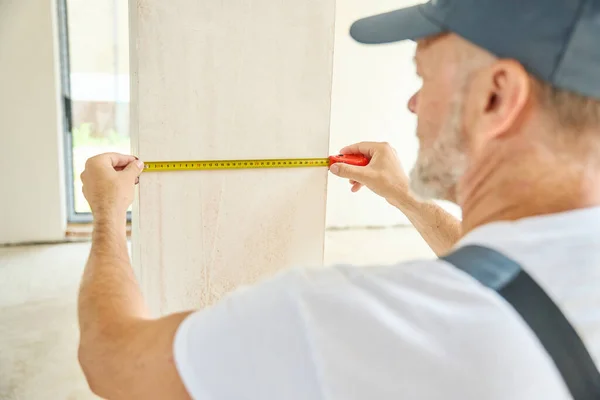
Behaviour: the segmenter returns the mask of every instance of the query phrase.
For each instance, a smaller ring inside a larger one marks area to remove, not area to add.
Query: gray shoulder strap
[[[536,335],[556,365],[575,400],[589,400],[600,399],[600,374],[580,337],[554,302],[532,278],[516,262],[496,251],[482,246],[471,245],[460,248],[451,254],[441,258],[470,275],[484,285],[494,290],[508,302],[521,316]]]

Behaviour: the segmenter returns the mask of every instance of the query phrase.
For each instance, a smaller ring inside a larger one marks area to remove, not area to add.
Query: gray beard
[[[427,149],[419,149],[419,154],[414,166],[410,172],[410,189],[420,200],[450,200],[460,179],[466,171],[465,147],[462,132],[462,120],[464,100],[464,94],[462,90],[453,101],[450,114],[444,124],[438,137],[431,147]]]

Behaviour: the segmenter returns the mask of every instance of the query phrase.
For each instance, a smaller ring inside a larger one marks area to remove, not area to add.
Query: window
[[[91,220],[90,209],[81,191],[80,175],[88,158],[100,153],[111,151],[130,153],[129,126],[129,79],[128,30],[128,2],[124,0],[58,0],[59,6],[61,49],[61,64],[65,118],[65,146],[68,208],[70,222],[86,222]]]

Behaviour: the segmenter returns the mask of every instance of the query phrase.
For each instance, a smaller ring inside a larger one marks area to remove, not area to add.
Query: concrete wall
[[[348,34],[351,23],[357,19],[373,14],[419,3],[413,0],[381,0],[376,2],[360,0],[337,0],[336,37],[333,82],[333,94],[330,151],[333,154],[346,145],[362,141],[387,141],[396,148],[406,170],[411,168],[415,160],[418,146],[415,135],[416,119],[406,108],[407,101],[418,88],[420,83],[416,75],[412,60],[415,44],[410,42],[379,46],[366,46],[356,43]],[[409,223],[403,215],[385,201],[364,188],[358,193],[351,193],[349,182],[330,176],[328,187],[327,225],[331,227],[364,226],[385,226]]]
[[[55,2],[51,0],[1,0],[0,5],[0,236],[0,243],[43,241],[59,240],[65,237],[66,217],[59,82],[56,12]]]

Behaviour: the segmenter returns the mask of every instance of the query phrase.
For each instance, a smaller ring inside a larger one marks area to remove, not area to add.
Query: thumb
[[[142,172],[144,167],[144,163],[140,160],[135,160],[128,164],[126,168],[122,172],[127,175],[132,181],[135,181],[139,176]]]
[[[330,172],[337,176],[344,178],[352,179],[361,182],[366,175],[365,167],[361,166],[356,166],[343,163],[335,163],[330,166]]]

